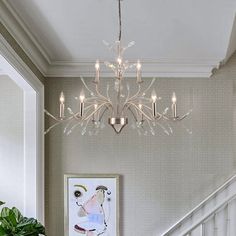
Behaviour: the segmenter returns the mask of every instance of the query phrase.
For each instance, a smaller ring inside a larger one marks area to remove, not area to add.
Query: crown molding
[[[68,61],[52,61],[46,52],[24,23],[16,12],[6,0],[2,0],[0,3],[0,20],[9,32],[12,35],[23,50],[45,77],[76,77],[80,76],[87,77],[94,77],[94,62],[85,60],[80,60],[80,62]],[[158,59],[158,61],[142,60],[142,73],[143,77],[193,77],[197,78],[202,77],[210,77],[215,69],[218,69],[221,61],[221,59],[211,59],[207,60],[193,59],[166,59]],[[113,77],[114,73],[107,68],[103,67],[100,71],[104,77]],[[126,76],[128,77],[132,77],[136,76],[135,72],[127,71]]]
[[[13,37],[26,54],[32,61],[39,70],[45,77],[50,63],[50,60],[46,53],[27,27],[15,11],[6,0],[2,0],[1,2],[0,0],[0,20],[4,26]]]
[[[146,60],[142,61],[142,73],[143,77],[193,77],[197,78],[202,77],[210,77],[213,70],[218,68],[220,64],[220,60],[201,60],[197,61],[191,60],[186,61],[182,60],[177,60],[173,61],[166,59],[155,61],[150,61]],[[74,62],[59,61],[55,62],[52,62],[47,72],[47,77],[75,77],[79,76],[88,77],[93,77],[95,74],[94,66],[94,62]],[[108,68],[104,66],[101,66],[101,73],[103,77],[113,77],[114,73]],[[126,72],[126,77],[136,77],[136,72],[131,70]]]

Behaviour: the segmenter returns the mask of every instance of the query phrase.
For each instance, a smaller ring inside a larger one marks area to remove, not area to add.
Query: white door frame
[[[1,73],[7,74],[12,78],[16,78],[16,82],[24,91],[24,162],[25,160],[24,171],[24,213],[28,216],[35,217],[43,223],[45,215],[44,212],[45,203],[44,198],[44,86],[30,69],[11,47],[1,34],[0,36],[0,66],[5,68]]]

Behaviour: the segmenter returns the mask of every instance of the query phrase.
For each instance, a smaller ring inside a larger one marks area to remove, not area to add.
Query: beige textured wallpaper
[[[46,219],[48,235],[53,236],[63,236],[63,174],[68,173],[115,173],[121,175],[120,194],[121,198],[120,205],[121,217],[120,222],[121,236],[158,236],[220,185],[230,176],[235,173],[236,165],[235,160],[234,139],[235,135],[233,131],[234,125],[233,108],[234,92],[233,87],[236,63],[234,58],[211,78],[180,79],[172,78],[159,79],[155,86],[158,93],[163,99],[162,109],[169,103],[171,91],[175,91],[178,97],[180,113],[193,108],[192,117],[183,123],[194,131],[192,135],[187,134],[180,124],[174,128],[175,132],[173,136],[167,136],[160,132],[154,136],[138,136],[136,131],[126,127],[121,135],[115,135],[110,127],[106,128],[97,136],[81,136],[79,128],[69,136],[62,136],[62,128],[57,128],[46,137]],[[46,84],[46,108],[56,115],[58,108],[55,103],[61,90],[65,92],[68,103],[72,101],[72,107],[77,107],[72,97],[78,95],[81,89],[81,84],[78,78],[48,78]]]

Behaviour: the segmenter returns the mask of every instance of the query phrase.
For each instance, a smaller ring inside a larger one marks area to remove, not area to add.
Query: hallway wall
[[[171,95],[174,90],[178,96],[179,110],[182,113],[193,107],[193,112],[190,118],[184,121],[184,125],[192,129],[193,135],[188,135],[181,125],[176,125],[173,136],[167,136],[160,132],[154,136],[138,136],[136,131],[126,127],[120,135],[115,135],[113,130],[109,127],[104,129],[98,136],[81,136],[79,128],[69,136],[62,135],[63,129],[58,127],[46,136],[46,219],[48,234],[52,236],[63,236],[63,206],[64,202],[63,191],[63,174],[68,173],[115,173],[121,175],[121,200],[120,204],[121,218],[121,236],[158,236],[206,197],[236,171],[236,165],[234,151],[234,137],[233,106],[234,94],[233,85],[236,73],[233,69],[236,65],[235,55],[228,64],[222,68],[211,78],[168,78],[158,79],[155,86],[158,94],[162,97],[163,103],[159,109],[163,109],[169,105]],[[73,97],[78,96],[81,89],[80,79],[75,78],[47,78],[46,83],[46,107],[52,114],[57,114],[59,106],[56,102],[61,91],[64,91],[66,98],[66,106],[72,103],[72,109],[77,106]]]

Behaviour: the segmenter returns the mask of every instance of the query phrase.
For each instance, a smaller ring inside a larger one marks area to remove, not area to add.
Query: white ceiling
[[[152,72],[163,69],[159,64],[166,66],[165,70],[171,70],[171,66],[175,66],[175,71],[178,71],[178,65],[183,70],[184,66],[189,67],[189,70],[207,70],[211,67],[215,67],[221,61],[233,53],[236,48],[228,43],[234,44],[231,39],[236,7],[236,0],[132,0],[122,0],[123,27],[123,40],[125,44],[133,40],[137,43],[135,46],[127,51],[127,58],[131,60],[139,59],[148,65]],[[55,72],[56,69],[63,74],[63,69],[75,69],[74,66],[80,66],[81,71],[84,64],[88,65],[98,59],[104,60],[112,58],[110,54],[102,43],[103,38],[110,43],[117,39],[118,31],[118,0],[112,0],[23,0],[3,0],[11,10],[24,29],[31,37],[49,64],[51,64],[51,70]]]

